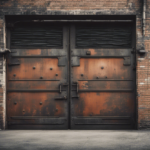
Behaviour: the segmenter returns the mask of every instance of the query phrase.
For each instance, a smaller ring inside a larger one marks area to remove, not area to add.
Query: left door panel
[[[11,47],[11,53],[7,57],[7,123],[9,129],[68,129],[68,91],[69,87],[68,66],[68,28],[64,25],[57,27],[57,25],[37,25],[33,24],[29,27],[25,26],[25,25],[17,27],[11,31],[11,38],[10,43]]]

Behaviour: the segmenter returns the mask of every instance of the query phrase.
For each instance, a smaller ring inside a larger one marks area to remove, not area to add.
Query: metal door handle
[[[55,100],[60,100],[67,99],[67,96],[62,96],[64,97],[56,97]]]
[[[72,98],[79,98],[78,91],[79,90],[78,87],[78,82],[73,82],[75,83],[71,85],[76,85],[76,90],[77,96],[72,96]]]
[[[60,84],[59,86],[59,90],[60,94],[61,92],[62,87],[60,86],[68,86],[68,84],[66,83],[62,83],[64,84]]]
[[[71,85],[76,85],[76,91],[78,95],[78,82],[73,82],[75,83]]]
[[[72,96],[72,98],[79,98],[79,95],[75,96]]]
[[[61,93],[61,85],[60,83],[59,89],[59,93]]]
[[[78,83],[78,81],[76,86],[77,88],[76,90],[78,95]]]

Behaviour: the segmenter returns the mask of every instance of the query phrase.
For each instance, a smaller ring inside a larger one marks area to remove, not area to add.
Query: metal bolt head
[[[83,74],[80,75],[83,76]]]
[[[99,77],[95,77],[98,79],[99,79]]]
[[[103,65],[101,68],[102,69],[104,69]]]
[[[42,105],[42,102],[38,103],[41,105]]]
[[[13,74],[14,78],[16,75],[17,74]]]
[[[40,78],[41,79],[43,79],[42,75]]]
[[[15,106],[17,103],[18,102],[14,102]]]
[[[37,67],[33,66],[33,70],[34,69]]]
[[[50,68],[51,71],[53,68]]]
[[[58,76],[58,74],[55,75]]]
[[[107,78],[107,76],[104,77]]]

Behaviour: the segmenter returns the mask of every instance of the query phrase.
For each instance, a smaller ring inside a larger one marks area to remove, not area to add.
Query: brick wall
[[[137,53],[137,67],[136,71],[137,79],[137,100],[138,122],[138,128],[150,128],[150,65],[150,34],[150,0],[147,0],[146,17],[146,27],[145,36],[142,35],[142,0],[0,0],[0,49],[4,47],[4,21],[5,15],[70,15],[127,15],[136,15],[136,46],[137,50],[145,47],[145,49],[149,51],[145,56],[141,56]],[[5,103],[5,97],[3,93],[5,86],[5,82],[3,82],[4,77],[3,72],[4,67],[3,66],[3,59],[1,55],[0,58],[0,114],[0,128],[4,128],[5,111],[3,107]]]
[[[138,92],[138,122],[139,128],[149,128],[150,130],[150,8],[150,0],[147,0],[146,17],[146,26],[145,35],[143,38],[141,34],[139,37],[139,40],[137,41],[139,44],[140,45],[145,46],[145,49],[149,52],[144,56],[138,56],[137,65],[137,74]]]

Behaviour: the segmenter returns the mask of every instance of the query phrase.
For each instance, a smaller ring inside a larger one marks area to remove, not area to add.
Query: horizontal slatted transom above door
[[[131,31],[131,27],[126,27],[122,26],[118,27],[112,26],[113,27],[103,26],[98,26],[94,27],[90,26],[88,27],[82,26],[80,26],[76,28],[76,48],[131,48],[131,41],[132,36]]]
[[[59,27],[49,26],[50,27],[46,27],[42,26],[44,27],[18,27],[14,28],[11,32],[11,48],[45,48],[62,48],[63,46],[63,28]]]

